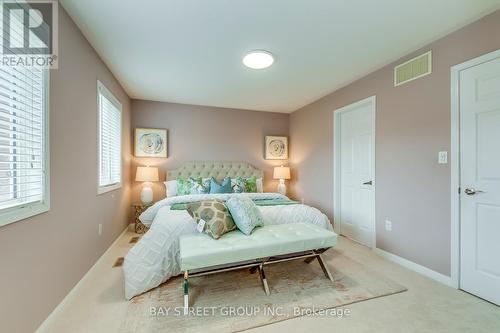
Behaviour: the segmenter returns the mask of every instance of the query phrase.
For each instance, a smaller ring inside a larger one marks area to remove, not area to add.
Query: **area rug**
[[[266,266],[266,274],[271,292],[269,296],[265,295],[258,273],[251,274],[249,269],[192,278],[190,280],[190,304],[192,308],[187,317],[182,312],[183,297],[181,285],[182,279],[178,277],[172,279],[151,291],[136,297],[130,301],[125,319],[119,331],[124,333],[139,332],[222,332],[241,331],[304,315],[331,316],[348,315],[349,309],[346,305],[379,297],[395,294],[407,290],[403,286],[353,260],[345,253],[331,249],[322,255],[333,276],[334,282],[327,279],[316,260],[308,264],[300,260]]]

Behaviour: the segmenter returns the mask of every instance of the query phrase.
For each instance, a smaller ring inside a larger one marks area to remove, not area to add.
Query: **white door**
[[[460,71],[460,123],[461,211],[460,234],[461,241],[460,262],[460,288],[492,302],[500,305],[500,57],[494,60]]]
[[[336,215],[340,221],[340,233],[351,239],[370,247],[374,246],[374,223],[375,219],[374,212],[374,131],[375,105],[375,98],[372,97],[336,111],[336,118],[339,123],[336,127],[339,132],[335,138],[341,142],[336,145],[340,151],[340,203],[340,212]]]

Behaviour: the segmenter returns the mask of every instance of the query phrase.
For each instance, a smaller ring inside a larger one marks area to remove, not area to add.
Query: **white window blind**
[[[45,175],[46,169],[45,150],[47,133],[45,124],[46,120],[45,112],[46,104],[46,70],[32,67],[15,67],[1,66],[0,71],[0,215],[31,203],[43,203],[45,199],[46,181]]]
[[[48,125],[48,70],[43,68],[30,66],[14,66],[0,66],[0,226],[20,220],[47,211],[49,207],[49,184]],[[10,20],[10,45],[23,46],[23,24],[20,10],[12,10]],[[4,50],[4,54],[12,56],[16,56],[16,50]],[[2,46],[6,41],[2,30]]]
[[[98,81],[98,97],[99,119],[99,165],[98,188],[98,193],[102,193],[120,187],[122,174],[121,165],[121,105],[119,102],[103,84]]]

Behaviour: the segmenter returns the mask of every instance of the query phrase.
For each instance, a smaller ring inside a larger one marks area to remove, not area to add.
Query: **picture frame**
[[[166,158],[168,151],[168,139],[167,135],[168,133],[167,129],[149,128],[135,128],[134,133],[134,157],[157,158]]]
[[[265,160],[288,160],[288,136],[265,136]]]

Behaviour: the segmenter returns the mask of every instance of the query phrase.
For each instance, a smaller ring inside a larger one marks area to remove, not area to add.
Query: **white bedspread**
[[[231,196],[238,195],[250,196],[253,200],[272,199],[286,199],[283,195],[275,193],[250,193],[246,194],[221,194],[191,195],[168,198],[158,202],[143,213],[140,218],[144,224],[150,225],[150,229],[129,252],[126,256],[123,267],[125,279],[125,296],[127,300],[135,296],[156,287],[173,276],[180,274],[179,249],[179,236],[196,232],[196,224],[190,215],[184,210],[170,210],[170,206],[176,203],[190,202],[208,199],[215,199],[225,200]],[[300,204],[293,205],[265,206],[259,206],[264,218],[264,225],[294,223],[311,223],[329,230],[333,230],[328,217],[315,208]]]

